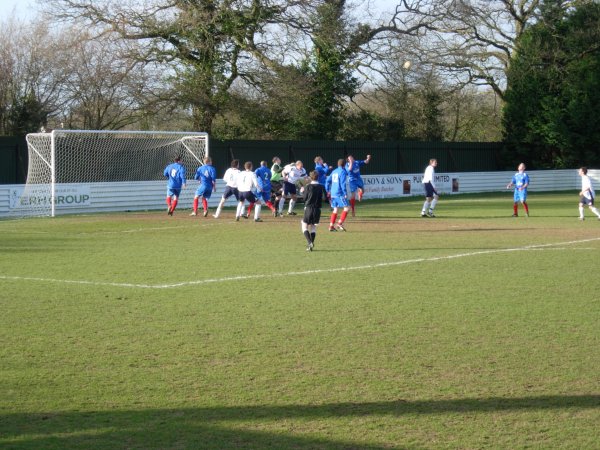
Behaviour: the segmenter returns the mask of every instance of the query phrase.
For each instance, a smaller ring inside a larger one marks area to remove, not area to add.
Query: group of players
[[[335,168],[326,164],[319,155],[314,159],[315,169],[308,174],[301,160],[282,166],[280,157],[274,156],[270,170],[266,161],[261,161],[259,168],[254,171],[252,162],[245,162],[243,172],[239,167],[239,160],[233,160],[223,177],[226,187],[213,217],[218,218],[228,198],[234,196],[237,201],[235,220],[242,218],[248,219],[254,207],[254,221],[261,222],[261,209],[263,204],[267,206],[275,217],[282,216],[286,199],[290,199],[287,214],[293,217],[298,194],[303,194],[304,212],[302,223],[302,231],[307,241],[307,251],[313,251],[316,234],[316,226],[320,221],[322,204],[327,199],[332,209],[328,231],[346,231],[344,224],[349,211],[355,216],[356,200],[361,201],[364,193],[364,183],[359,169],[370,162],[371,154],[363,160],[357,160],[350,154],[346,159],[339,159]],[[206,157],[203,165],[197,168],[194,178],[200,182],[194,198],[191,216],[197,216],[201,198],[204,218],[208,215],[208,200],[216,189],[216,172],[210,157]],[[186,170],[177,157],[174,162],[165,168],[164,176],[168,178],[167,197],[168,214],[173,216],[180,193],[186,182]],[[437,160],[431,158],[422,179],[426,198],[421,211],[421,218],[435,217],[434,210],[440,197],[434,183]],[[521,203],[528,218],[527,190],[530,180],[524,163],[520,163],[506,189],[514,188],[513,217],[518,217],[518,204]],[[584,206],[587,206],[600,220],[600,212],[594,205],[594,190],[585,166],[578,170],[582,181],[579,205],[579,219],[584,221]],[[245,202],[250,203],[245,213]]]
[[[237,201],[235,220],[248,219],[254,209],[254,222],[262,222],[261,211],[263,205],[267,206],[275,217],[282,216],[286,200],[289,200],[287,215],[291,216],[298,215],[294,210],[299,194],[304,196],[304,213],[302,223],[302,231],[307,240],[307,250],[312,251],[316,234],[316,226],[320,220],[322,203],[328,200],[332,210],[329,226],[330,232],[345,231],[344,223],[349,212],[355,216],[356,201],[361,201],[364,193],[364,182],[360,173],[361,167],[369,163],[372,155],[367,155],[364,160],[357,160],[350,154],[346,159],[339,159],[335,168],[324,162],[322,157],[318,156],[314,159],[315,169],[308,174],[301,160],[283,166],[280,157],[274,156],[270,170],[266,161],[261,161],[259,168],[254,171],[252,162],[247,161],[241,171],[239,160],[234,159],[224,175],[225,189],[213,217],[218,219],[226,202],[232,195]],[[197,169],[194,178],[200,182],[194,197],[191,216],[197,216],[201,199],[204,218],[208,216],[208,201],[216,190],[216,172],[210,157],[206,157],[202,166]],[[168,180],[166,202],[168,215],[173,215],[178,203],[179,196],[186,183],[186,170],[179,157],[165,168],[164,175]]]

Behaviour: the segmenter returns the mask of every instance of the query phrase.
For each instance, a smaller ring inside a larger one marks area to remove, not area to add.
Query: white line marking
[[[299,276],[360,270],[381,268],[418,263],[433,262],[497,253],[512,252],[547,249],[558,246],[567,246],[590,242],[599,241],[600,237],[581,240],[544,244],[537,244],[514,248],[484,250],[480,251],[443,256],[413,259],[355,266],[289,272],[285,273],[247,275],[206,279],[165,284],[140,284],[130,283],[100,282],[84,280],[67,280],[47,278],[10,276],[0,275],[0,280],[25,281],[32,281],[95,286],[152,289],[164,289],[236,281],[255,280],[276,277]]]

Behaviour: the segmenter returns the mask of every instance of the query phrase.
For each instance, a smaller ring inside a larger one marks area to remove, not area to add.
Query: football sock
[[[438,200],[438,198],[434,197],[434,198],[431,203],[430,207],[430,211],[434,210],[437,204]]]
[[[285,201],[285,197],[282,197],[279,201],[279,209],[278,207],[280,214],[283,210]]]
[[[316,232],[314,231],[310,233],[311,242],[315,243],[314,242],[316,237]]]
[[[346,219],[348,212],[349,211],[344,210],[341,215],[339,222],[338,222],[340,225],[343,224]]]
[[[196,212],[198,208],[199,199],[196,196],[193,201],[193,212]]]
[[[332,213],[330,220],[330,227],[333,227],[337,218],[337,213]]]
[[[362,189],[359,189],[358,192],[358,199],[359,203],[361,201],[363,196],[363,192]]]
[[[422,214],[425,214],[428,210],[430,206],[430,202],[426,200],[423,205],[422,212]]]
[[[178,201],[177,197],[176,199],[175,197],[171,203],[171,211],[174,211],[177,205]]]
[[[518,213],[518,203],[514,203],[513,207],[514,215],[517,215]]]
[[[590,208],[593,213],[597,216],[600,217],[600,213],[596,207],[592,206]]]
[[[310,244],[312,242],[310,234],[308,230],[305,230],[303,233],[306,239],[308,244]]]
[[[169,208],[171,207],[172,200],[170,196],[169,195],[166,199],[166,203]]]
[[[203,210],[206,211],[207,211],[208,207],[208,203],[206,199],[203,196],[202,200]],[[197,208],[197,206],[196,204],[196,209],[194,209],[194,212]]]
[[[255,208],[254,214],[254,218],[257,219],[260,217],[260,213],[262,208],[262,206],[260,203],[256,203]]]
[[[241,216],[244,209],[244,205],[243,202],[238,202],[238,205],[236,211],[236,218],[240,217]]]
[[[289,212],[290,214],[293,210],[296,203],[296,201],[292,199],[291,198],[289,205],[288,213]]]
[[[219,217],[222,210],[224,204],[224,200],[221,200],[219,204],[215,213],[215,217],[217,218]]]
[[[528,214],[529,213],[528,206],[526,202],[523,202],[523,204],[526,214]]]
[[[579,217],[582,218],[584,217],[584,210],[583,206],[579,206]]]
[[[270,200],[266,202],[266,204],[269,208],[271,211],[275,211],[275,208],[271,201]]]
[[[355,205],[356,201],[355,198],[351,198],[350,201],[350,203],[352,211],[355,211]]]
[[[247,211],[247,215],[250,216],[253,206],[254,208],[255,203],[250,203]]]

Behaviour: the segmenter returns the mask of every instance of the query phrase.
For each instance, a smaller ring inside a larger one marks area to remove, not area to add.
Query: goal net
[[[163,172],[165,167],[179,156],[190,176],[208,154],[208,133],[188,132],[63,130],[55,130],[50,133],[33,133],[26,136],[28,147],[29,161],[27,181],[22,192],[12,194],[13,215],[24,216],[56,216],[57,200],[57,189],[74,184],[93,183],[128,182],[164,180]]]

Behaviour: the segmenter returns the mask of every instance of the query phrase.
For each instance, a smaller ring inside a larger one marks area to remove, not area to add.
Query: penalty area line
[[[31,281],[55,283],[78,285],[149,289],[164,289],[240,281],[257,280],[276,277],[299,276],[373,269],[421,263],[442,261],[491,254],[536,250],[551,249],[555,247],[563,247],[590,242],[599,241],[600,237],[580,240],[543,244],[536,244],[520,247],[500,249],[494,249],[448,255],[369,264],[343,267],[288,272],[284,273],[245,275],[205,279],[164,284],[145,284],[108,282],[84,280],[70,280],[49,278],[12,276],[0,275],[0,280],[17,281]]]

